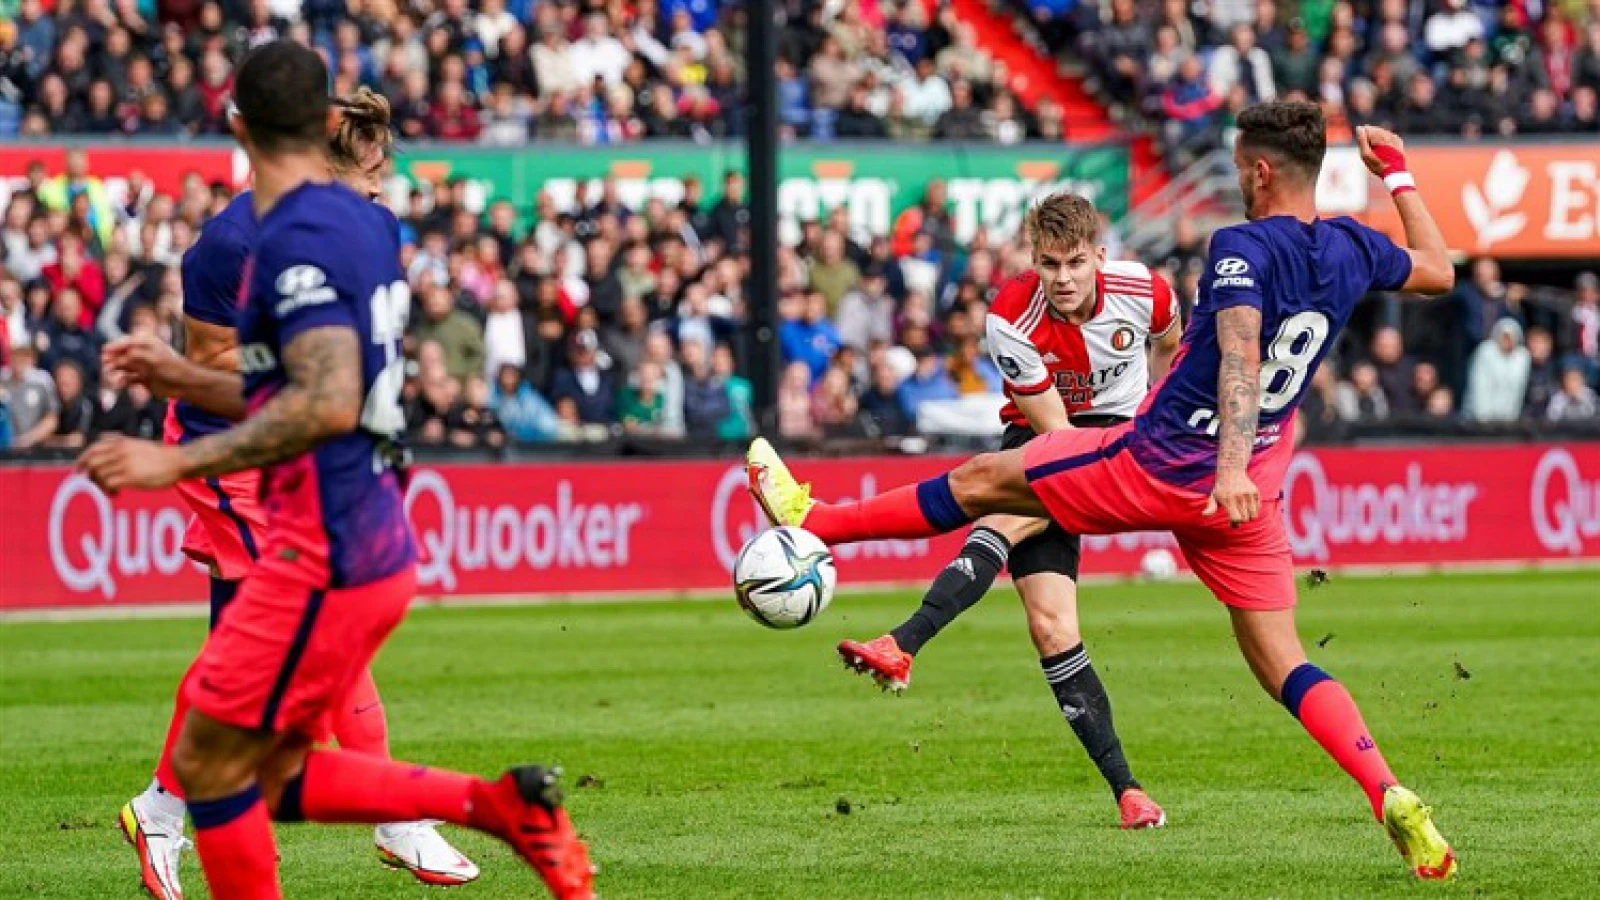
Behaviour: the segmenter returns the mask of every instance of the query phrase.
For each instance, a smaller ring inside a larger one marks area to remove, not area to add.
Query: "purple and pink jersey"
[[[246,302],[238,314],[239,360],[249,407],[254,413],[287,383],[282,351],[299,336],[313,329],[346,328],[358,335],[364,403],[358,429],[323,443],[305,455],[266,468],[263,493],[269,523],[259,567],[289,578],[331,588],[353,588],[395,575],[414,564],[415,551],[396,475],[388,463],[390,442],[404,430],[399,394],[405,372],[401,343],[410,304],[409,288],[399,265],[398,233],[393,215],[342,185],[306,184],[283,196],[259,223]]]
[[[1144,401],[1127,445],[1145,472],[1166,483],[1206,494],[1212,489],[1217,461],[1219,426],[1218,380],[1220,356],[1215,315],[1224,309],[1245,304],[1262,311],[1260,422],[1249,471],[1263,499],[1278,497],[1292,448],[1292,418],[1313,376],[1358,303],[1370,291],[1398,290],[1411,275],[1410,256],[1385,236],[1348,218],[1318,219],[1310,223],[1282,215],[1222,229],[1213,235],[1195,309],[1170,374]]]
[[[187,318],[225,328],[234,328],[242,293],[243,274],[256,240],[257,226],[252,205],[252,194],[247,191],[234,198],[225,209],[205,223],[196,240],[182,258],[183,312]],[[174,401],[169,405],[165,429],[167,442],[177,444],[227,429],[234,423],[181,401]]]

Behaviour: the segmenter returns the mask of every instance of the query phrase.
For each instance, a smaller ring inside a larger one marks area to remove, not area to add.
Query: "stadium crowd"
[[[442,182],[430,193],[416,189],[400,210],[414,308],[407,341],[412,363],[404,394],[413,441],[422,446],[486,447],[633,436],[733,441],[752,434],[751,383],[744,375],[748,228],[741,176],[731,173],[711,194],[691,179],[681,205],[626,209],[608,182],[584,190],[576,210],[559,210],[541,193],[532,227],[521,229],[511,203],[469,210],[467,182]],[[913,434],[924,404],[1001,390],[1000,378],[982,347],[982,322],[998,285],[1030,264],[1026,247],[981,233],[958,246],[941,184],[935,182],[894,239],[853,234],[843,210],[800,226],[798,244],[780,248],[780,340],[784,362],[776,430],[790,440]],[[12,449],[79,447],[105,431],[158,435],[163,404],[144,391],[117,391],[100,377],[99,348],[122,333],[149,331],[183,344],[181,256],[205,218],[231,199],[227,189],[192,178],[176,198],[133,184],[129,203],[111,207],[84,154],[74,152],[58,174],[38,166],[11,196],[0,224],[0,343],[6,373],[0,381],[0,438]],[[1404,335],[1393,298],[1374,298],[1333,367],[1324,367],[1304,416],[1313,437],[1336,437],[1342,426],[1413,416],[1492,422],[1596,418],[1595,380],[1600,373],[1600,278],[1584,273],[1569,292],[1504,283],[1493,260],[1478,260],[1443,310],[1446,326]],[[1156,263],[1188,306],[1194,299],[1206,238],[1185,222],[1173,257]]]
[[[0,3],[0,137],[75,134],[153,136],[220,134],[234,66],[244,50],[281,36],[301,40],[324,53],[341,96],[364,84],[391,100],[402,137],[510,145],[540,138],[606,144],[652,138],[705,139],[742,134],[744,5],[730,0],[639,0],[635,3],[427,0],[398,4],[390,0],[162,0],[159,18],[151,0],[5,0]],[[780,42],[779,119],[787,135],[812,138],[942,138],[1015,142],[1029,137],[1062,138],[1062,111],[1051,104],[1031,114],[1005,89],[1007,70],[976,46],[973,32],[947,9],[929,21],[923,2],[790,2]]]
[[[1102,4],[1062,0],[1011,0],[1033,10],[1046,42],[1057,55],[1083,57],[1093,75],[1091,85],[1115,112],[1158,125],[1173,164],[1181,165],[1195,154],[1221,146],[1237,113],[1251,103],[1278,98],[1319,101],[1334,126],[1331,137],[1352,126],[1374,124],[1393,128],[1408,136],[1500,137],[1600,133],[1600,1],[1582,0],[1316,0],[1294,4],[1265,0],[1160,0],[1156,3],[1115,0]]]

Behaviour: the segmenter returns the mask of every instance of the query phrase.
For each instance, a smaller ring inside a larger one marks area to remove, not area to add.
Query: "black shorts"
[[[1011,549],[1007,565],[1013,580],[1034,574],[1045,573],[1062,574],[1076,582],[1079,575],[1081,552],[1080,536],[1068,532],[1052,520],[1043,532],[1020,542]],[[1007,450],[1019,448],[1035,437],[1036,433],[1026,426],[1008,425],[1003,433],[1001,449]],[[1102,415],[1073,416],[1072,425],[1081,428],[1106,428],[1128,421],[1125,417]]]

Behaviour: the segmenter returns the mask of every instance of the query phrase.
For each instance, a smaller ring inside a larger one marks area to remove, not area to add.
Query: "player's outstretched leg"
[[[1454,875],[1457,864],[1456,855],[1431,821],[1431,811],[1414,793],[1400,785],[1380,752],[1348,690],[1321,669],[1307,661],[1296,631],[1293,609],[1265,610],[1230,607],[1235,635],[1244,656],[1264,689],[1287,708],[1327,753],[1363,788],[1372,810],[1414,874],[1422,879],[1447,879]]]
[[[563,807],[557,781],[559,771],[535,766],[515,767],[493,783],[468,775],[339,750],[307,752],[299,772],[271,791],[278,821],[313,821],[329,823],[374,823],[390,821],[435,819],[479,830],[502,839],[533,866],[557,900],[590,900],[594,868]]]
[[[386,865],[406,871],[424,883],[437,886],[459,886],[479,878],[479,868],[438,833],[434,823],[426,821],[379,824],[374,829],[374,842],[379,860]],[[340,749],[390,759],[387,725],[383,704],[370,670],[364,670],[335,716],[333,731]]]
[[[947,473],[913,485],[905,485],[859,502],[828,504],[811,499],[809,485],[798,483],[769,442],[758,437],[746,452],[749,489],[773,525],[802,526],[828,545],[883,539],[916,539],[952,532],[982,516],[1001,513],[1041,518],[1048,513],[1027,482],[1022,449],[979,454]]]
[[[1013,539],[1005,532],[1012,531],[1022,536],[1043,526],[1038,521],[1016,517],[987,517],[970,532],[960,553],[935,579],[915,612],[891,632],[868,642],[842,641],[836,649],[847,668],[870,675],[883,689],[899,693],[909,685],[912,659],[924,645],[985,595],[1006,563]]]

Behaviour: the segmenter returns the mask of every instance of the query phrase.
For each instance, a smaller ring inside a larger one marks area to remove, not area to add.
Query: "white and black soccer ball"
[[[759,533],[744,545],[735,562],[733,574],[736,597],[741,608],[761,625],[776,629],[788,629],[803,626],[811,621],[830,604],[835,589],[836,571],[832,554],[819,538],[800,527],[782,526]]]

